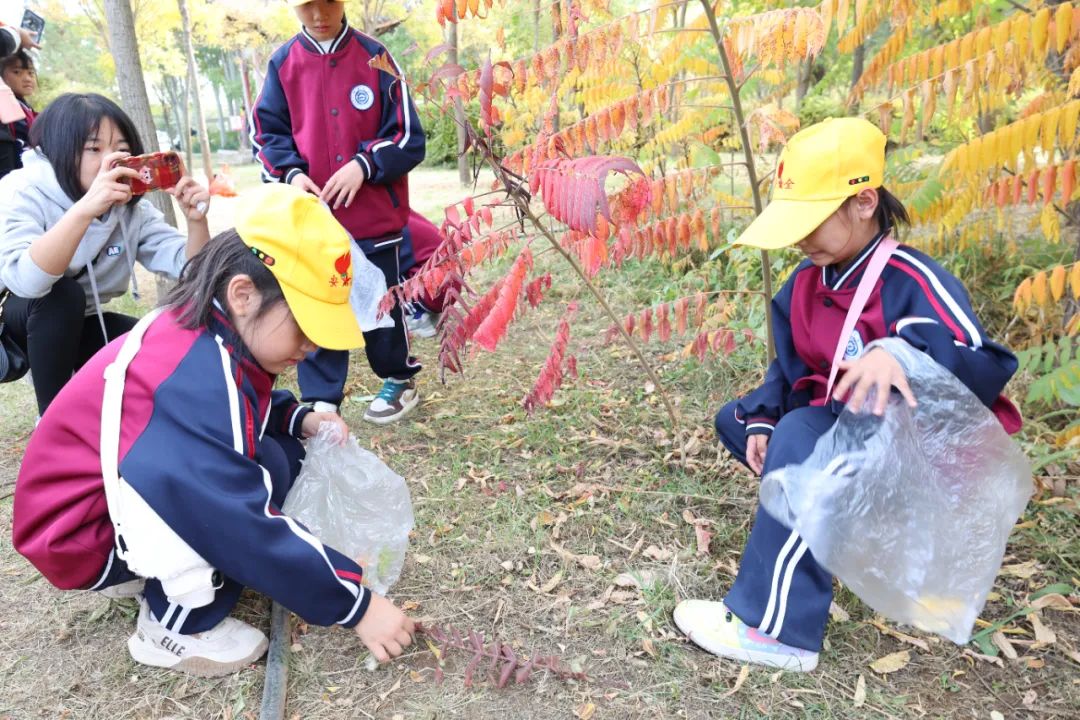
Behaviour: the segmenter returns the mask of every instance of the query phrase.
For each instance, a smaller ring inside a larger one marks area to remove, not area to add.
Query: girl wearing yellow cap
[[[856,413],[872,398],[867,410],[881,416],[893,390],[913,406],[917,404],[899,362],[872,341],[887,337],[899,337],[949,370],[992,409],[1010,433],[1020,429],[1019,413],[1000,393],[1017,368],[1017,359],[1004,347],[990,340],[977,320],[963,285],[928,256],[891,239],[897,225],[909,221],[903,205],[883,187],[886,137],[873,125],[860,117],[826,120],[794,134],[780,155],[771,203],[741,235],[738,243],[769,250],[795,245],[806,256],[772,301],[772,324],[777,353],[760,388],[720,409],[714,422],[723,445],[755,473],[761,475],[807,459],[819,438],[832,426],[845,404]],[[674,621],[697,645],[718,656],[805,672],[816,668],[832,596],[832,576],[818,564],[799,535],[759,508],[734,585],[722,601],[686,600],[675,608]],[[838,342],[846,325],[852,328],[841,347]]]
[[[298,404],[290,392],[272,390],[276,376],[318,347],[345,349],[363,346],[362,333],[349,302],[353,272],[349,236],[318,198],[280,183],[253,191],[238,214],[235,228],[216,237],[186,267],[165,308],[152,313],[90,360],[55,398],[29,443],[15,488],[13,545],[61,589],[95,589],[112,596],[139,596],[137,629],[127,643],[135,661],[204,676],[232,673],[259,659],[268,645],[263,632],[229,615],[246,585],[271,597],[312,624],[349,626],[381,662],[411,643],[413,623],[389,601],[362,586],[363,570],[352,560],[324,544],[280,510],[305,452],[300,439],[314,435],[322,421],[344,425],[335,413],[318,413]]]

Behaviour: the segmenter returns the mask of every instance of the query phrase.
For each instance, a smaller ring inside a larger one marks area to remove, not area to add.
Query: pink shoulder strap
[[[839,365],[843,358],[848,341],[875,285],[890,257],[899,244],[890,234],[882,239],[870,259],[857,288],[843,325],[833,357],[826,393],[826,400],[831,397],[833,386],[839,370]]]

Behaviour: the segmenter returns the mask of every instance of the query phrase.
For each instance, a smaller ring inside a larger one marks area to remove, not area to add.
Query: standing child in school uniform
[[[772,324],[777,353],[760,388],[728,404],[716,416],[715,425],[722,443],[741,462],[760,475],[806,460],[818,440],[836,421],[844,402],[853,412],[860,412],[874,389],[873,413],[883,415],[891,390],[897,390],[912,407],[916,403],[900,364],[881,347],[863,352],[870,341],[890,336],[902,339],[949,370],[998,416],[1006,430],[1015,433],[1021,423],[1017,410],[1000,394],[1018,366],[1013,353],[989,339],[975,316],[963,284],[926,255],[902,244],[892,250],[891,233],[909,218],[901,203],[883,187],[886,138],[873,124],[857,117],[821,121],[793,135],[779,157],[772,202],[738,239],[739,244],[770,250],[796,245],[806,256],[772,301]],[[818,564],[796,531],[784,526],[759,507],[735,583],[723,601],[685,600],[675,608],[674,621],[697,645],[718,656],[797,671],[812,671],[817,665],[832,596],[832,576]],[[831,397],[826,397],[832,361],[845,319],[859,285],[878,248],[891,254],[855,324],[838,367],[841,376]]]
[[[386,599],[364,588],[358,563],[324,544],[280,509],[305,457],[301,439],[315,435],[321,422],[336,422],[345,438],[349,432],[339,416],[300,406],[289,391],[272,391],[275,378],[318,346],[344,350],[364,345],[362,334],[349,302],[351,267],[350,239],[318,198],[279,184],[257,190],[240,205],[235,228],[216,237],[186,267],[165,308],[144,318],[131,332],[107,345],[61,390],[31,438],[18,476],[14,502],[13,545],[59,588],[99,590],[111,597],[139,595],[140,611],[128,651],[137,662],[207,677],[235,672],[258,659],[268,646],[262,631],[229,616],[245,585],[271,597],[312,624],[350,627],[381,662],[411,643],[412,621]]]
[[[320,196],[370,260],[383,272],[388,288],[398,284],[412,262],[408,230],[409,200],[407,173],[424,160],[426,139],[400,70],[382,43],[348,26],[343,3],[336,0],[288,0],[304,27],[271,56],[263,90],[253,109],[252,138],[254,153],[263,167],[264,181],[287,183]],[[403,418],[420,402],[414,379],[422,365],[412,356],[402,308],[396,305],[390,314],[395,326],[365,333],[367,359],[374,373],[385,381],[382,388],[365,413],[364,420],[379,424],[388,424]],[[309,357],[297,370],[303,401],[315,403],[317,409],[337,412],[342,401],[348,370],[348,353],[322,350]],[[397,77],[368,64],[380,55],[397,70]]]
[[[37,76],[33,59],[27,50],[20,50],[14,54],[0,60],[0,79],[12,90],[24,113],[24,119],[8,124],[8,132],[17,141],[19,153],[29,147],[29,137],[30,129],[36,117],[36,112],[28,101],[37,91]],[[16,167],[21,167],[22,163],[18,162]]]

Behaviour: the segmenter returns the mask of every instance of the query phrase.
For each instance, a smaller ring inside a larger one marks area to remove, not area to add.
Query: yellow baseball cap
[[[315,196],[285,184],[276,183],[264,185],[243,194],[235,219],[235,227],[242,240],[264,263],[279,282],[286,301],[300,328],[313,343],[325,349],[343,350],[364,347],[363,335],[350,303],[352,272],[351,238],[326,205]]]
[[[297,7],[308,3],[314,0],[287,0],[289,7]],[[345,0],[332,0],[331,1],[342,2]]]
[[[845,117],[824,120],[800,131],[791,137],[781,152],[775,174],[772,199],[764,210],[743,232],[735,243],[769,250],[792,246],[807,237],[851,196],[866,188],[882,187],[884,175],[886,137],[877,126],[862,118]]]

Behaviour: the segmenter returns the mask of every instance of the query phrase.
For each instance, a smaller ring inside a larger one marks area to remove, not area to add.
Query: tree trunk
[[[534,0],[533,11],[533,52],[535,53],[539,52],[540,46],[541,3],[541,0]]]
[[[134,20],[129,0],[105,0],[104,9],[110,36],[110,45],[116,65],[116,75],[124,108],[133,121],[148,153],[158,151],[157,136],[143,74],[134,25]],[[176,228],[177,223],[170,197],[162,192],[151,193],[150,201],[165,215],[167,221]]]
[[[195,56],[191,28],[190,16],[188,10],[187,0],[178,0],[182,24],[182,31],[187,59],[190,95],[194,102],[195,115],[198,126],[204,172],[208,183],[213,179],[212,160],[205,118],[202,109],[199,88],[197,78]]]
[[[172,124],[170,117],[169,103],[165,93],[160,86],[155,86],[157,97],[162,108],[162,114],[165,126],[166,133],[170,139],[170,144],[174,134]],[[167,150],[171,148],[161,148],[159,145],[158,150]]]
[[[813,58],[808,58],[798,64],[798,79],[796,95],[796,109],[800,108],[803,100],[810,89],[813,73],[814,62]]]
[[[184,78],[182,86],[183,91],[182,96],[181,108],[182,112],[182,144],[185,154],[187,167],[191,168],[193,164],[193,149],[191,139],[192,132],[191,119],[190,99],[191,91],[191,81],[190,74]]]
[[[241,81],[241,93],[244,110],[243,132],[248,133],[250,124],[252,120],[252,103],[250,78],[248,70],[248,64],[245,56],[242,52],[238,54],[238,60],[240,65]],[[240,146],[243,147],[243,141]]]
[[[226,127],[224,113],[221,98],[221,86],[213,83],[214,95],[218,116],[219,148],[223,150],[226,146]]]
[[[860,44],[855,50],[853,54],[853,66],[851,84],[851,88],[853,89],[863,74],[865,62],[866,50],[865,44]]]
[[[466,127],[467,120],[462,99],[457,97],[454,104],[454,115],[457,138],[457,162],[460,182],[463,188],[470,184],[471,178],[468,159],[466,155],[467,132]],[[449,56],[449,63],[458,64],[458,34],[457,23],[447,23],[447,42],[450,47]]]

